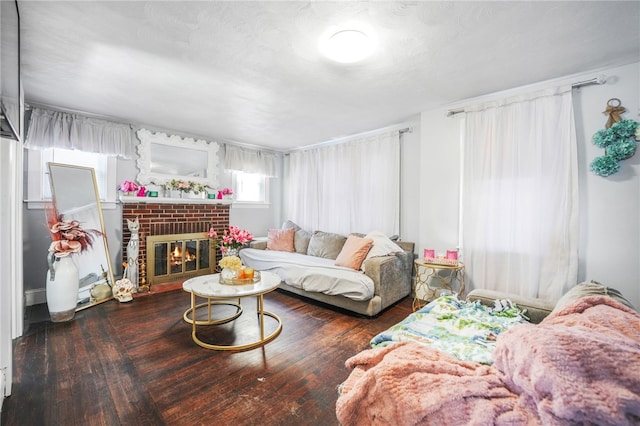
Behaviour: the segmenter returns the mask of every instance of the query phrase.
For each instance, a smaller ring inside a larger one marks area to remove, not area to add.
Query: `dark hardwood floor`
[[[373,335],[400,321],[412,311],[409,297],[374,318],[366,318],[334,309],[279,291],[265,295],[265,309],[278,315],[283,321],[283,331],[275,340],[260,348],[242,352],[213,351],[199,347],[191,339],[191,327],[181,317],[190,304],[190,295],[179,290],[137,298],[127,305],[112,301],[80,312],[68,323],[51,323],[46,315],[33,315],[24,336],[14,341],[14,374],[12,395],[4,401],[1,425],[189,425],[208,424],[233,425],[336,425],[335,406],[338,385],[350,374],[344,360],[365,348]],[[223,325],[197,329],[200,338],[220,343],[245,343],[257,337],[258,329],[254,297],[243,300],[244,313],[237,321]],[[275,320],[267,318],[267,333],[275,327]],[[215,311],[223,316],[226,306]]]

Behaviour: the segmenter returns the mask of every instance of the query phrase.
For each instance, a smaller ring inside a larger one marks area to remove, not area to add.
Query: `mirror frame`
[[[219,145],[215,142],[208,142],[202,139],[196,140],[189,138],[184,138],[174,135],[170,136],[164,133],[153,133],[145,129],[141,129],[136,132],[140,142],[137,148],[139,157],[136,163],[139,171],[137,178],[138,182],[143,185],[154,184],[160,185],[173,179],[190,181],[209,186],[214,189],[218,187],[218,157]],[[205,151],[207,156],[206,178],[199,177],[175,175],[153,172],[151,170],[151,144],[157,144],[185,149],[192,149],[200,151]]]
[[[61,212],[57,204],[60,194],[60,185],[57,190],[54,175],[54,169],[58,168],[85,170],[91,172],[92,184],[94,191],[95,202],[99,220],[99,231],[101,232],[103,244],[105,251],[105,260],[107,265],[106,276],[109,285],[113,290],[113,285],[115,284],[112,264],[104,222],[104,220],[97,182],[94,169],[90,167],[79,166],[52,162],[48,162],[49,179],[52,193],[52,202],[58,214],[62,215],[65,220],[74,219],[74,215]],[[78,303],[75,311],[80,311],[87,308],[107,301],[113,299],[113,291],[110,297],[92,301],[90,297],[89,302],[82,304]],[[82,254],[75,254],[75,256],[82,256]]]

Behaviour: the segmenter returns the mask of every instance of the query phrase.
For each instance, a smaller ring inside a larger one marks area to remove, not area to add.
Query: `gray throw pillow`
[[[331,259],[336,259],[340,253],[347,239],[346,237],[338,234],[319,231],[315,231],[311,237],[308,247],[307,255]]]
[[[573,287],[564,295],[559,299],[554,308],[553,312],[559,311],[572,302],[583,297],[594,295],[607,295],[632,309],[636,310],[630,302],[617,290],[613,288],[607,287],[595,281],[586,282],[580,283]]]
[[[299,226],[293,222],[288,220],[282,225],[282,229],[287,229],[292,228],[295,230],[294,239],[294,247],[296,253],[307,254],[308,250],[308,246],[312,236],[311,232],[304,230]]]

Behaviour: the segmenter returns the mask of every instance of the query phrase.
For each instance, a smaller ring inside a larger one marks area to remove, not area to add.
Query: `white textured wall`
[[[628,111],[623,117],[640,121],[640,63],[576,75],[466,101],[467,104],[491,98],[509,96],[515,93],[590,79],[600,74],[608,75],[607,85],[590,86],[574,91],[574,103],[579,160],[580,220],[579,282],[592,279],[620,290],[636,307],[640,306],[640,151],[631,159],[623,161],[621,171],[607,178],[594,175],[589,169],[590,162],[604,151],[591,144],[592,135],[606,124],[606,116],[602,114],[609,98],[619,98]],[[459,177],[460,169],[459,118],[446,118],[448,107],[422,112],[420,194],[420,212],[421,222],[418,250],[429,246],[441,250],[458,242]],[[464,105],[464,100],[452,108]]]

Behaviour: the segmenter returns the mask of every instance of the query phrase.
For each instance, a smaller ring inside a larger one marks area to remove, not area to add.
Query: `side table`
[[[457,293],[460,297],[464,297],[465,285],[464,278],[465,266],[461,261],[456,265],[443,265],[423,262],[425,261],[418,259],[414,261],[416,277],[416,282],[414,292],[413,311],[418,310],[426,304],[425,302],[435,298],[437,291],[447,290],[452,293]],[[453,288],[457,285],[457,290]]]

